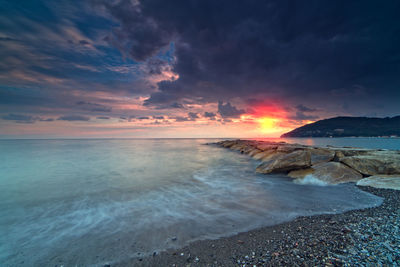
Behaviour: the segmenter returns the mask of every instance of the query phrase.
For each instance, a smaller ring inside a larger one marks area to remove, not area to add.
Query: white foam
[[[311,185],[326,186],[330,185],[330,184],[324,181],[319,179],[311,174],[310,174],[308,175],[307,175],[303,178],[299,178],[295,180],[294,179],[294,183],[306,185]]]

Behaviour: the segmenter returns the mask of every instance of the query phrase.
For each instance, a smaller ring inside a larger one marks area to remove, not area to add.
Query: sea
[[[246,155],[211,145],[204,145],[219,139],[72,139],[68,140],[0,140],[0,266],[102,266],[134,258],[147,256],[171,248],[178,248],[196,240],[221,238],[264,226],[272,225],[292,220],[299,216],[340,213],[350,210],[376,206],[382,204],[382,199],[359,189],[353,184],[330,185],[318,184],[298,184],[284,175],[262,175],[254,172],[258,162]],[[386,149],[400,149],[400,138],[314,138],[310,139],[284,139],[288,142],[319,146],[351,146]]]

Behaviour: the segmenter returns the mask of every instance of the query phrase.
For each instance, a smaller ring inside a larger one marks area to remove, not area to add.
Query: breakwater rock
[[[262,162],[256,169],[256,171],[263,174],[284,173],[293,178],[301,180],[310,176],[330,184],[334,184],[350,182],[357,182],[361,185],[366,184],[373,186],[370,177],[390,175],[391,179],[379,179],[380,187],[385,186],[388,188],[398,189],[398,186],[392,186],[394,177],[398,177],[400,183],[400,151],[375,149],[368,149],[348,147],[316,147],[297,144],[291,144],[283,142],[276,142],[249,140],[228,140],[215,143],[216,145],[246,154]],[[382,184],[387,181],[386,186]],[[393,183],[397,184],[398,180]],[[368,179],[363,182],[363,179]]]

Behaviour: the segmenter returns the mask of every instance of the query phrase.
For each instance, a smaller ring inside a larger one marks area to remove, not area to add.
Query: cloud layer
[[[398,32],[400,25],[397,15],[399,3],[393,1],[382,4],[362,1],[339,1],[324,3],[317,1],[304,2],[280,1],[257,1],[253,0],[224,2],[210,0],[198,1],[169,1],[157,0],[136,2],[122,0],[113,5],[107,4],[106,8],[122,25],[115,30],[114,42],[120,44],[133,59],[143,61],[169,46],[170,42],[174,44],[176,60],[172,70],[180,75],[178,80],[158,83],[158,92],[152,93],[146,104],[155,106],[175,102],[208,102],[231,99],[237,97],[246,99],[255,96],[285,99],[310,103],[317,100],[325,102],[332,101],[343,101],[343,97],[336,92],[345,91],[350,95],[357,93],[358,88],[364,88],[365,94],[352,102],[362,101],[375,102],[371,96],[378,96],[378,101],[386,100],[390,102],[390,96],[399,97],[400,80],[398,76],[400,52],[397,48],[400,43]],[[353,103],[357,108],[359,103]]]
[[[149,131],[150,135],[163,128],[166,134],[198,126],[225,129],[239,125],[244,129],[255,125],[259,116],[284,118],[287,127],[293,127],[305,122],[338,115],[385,116],[398,115],[400,95],[400,22],[398,18],[400,3],[393,1],[378,3],[370,1],[343,0],[328,2],[314,1],[300,2],[285,0],[260,1],[256,0],[217,1],[213,0],[190,1],[184,0],[97,0],[80,2],[40,0],[32,2],[8,1],[0,11],[0,123],[11,133],[21,132],[20,127],[38,127],[44,125],[58,128],[60,124],[79,125],[74,130],[90,132],[80,127],[85,123],[93,132],[108,129],[132,128],[136,131]]]

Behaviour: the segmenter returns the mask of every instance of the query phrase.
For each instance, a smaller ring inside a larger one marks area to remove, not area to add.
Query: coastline
[[[147,257],[138,256],[128,261],[121,262],[111,266],[267,266],[352,266],[356,265],[387,266],[400,265],[400,190],[377,188],[363,185],[357,188],[383,198],[383,202],[380,206],[363,209],[349,211],[337,214],[326,214],[311,216],[302,216],[290,221],[276,225],[263,227],[234,235],[213,240],[202,240],[193,242],[180,249],[172,249]],[[301,173],[310,166],[317,169],[313,174],[319,173],[317,168],[320,164],[330,164],[348,169],[339,172],[335,169],[323,168],[320,177],[333,172],[327,183],[335,184],[361,181],[363,177],[369,176],[342,163],[343,159],[360,157],[372,155],[374,159],[379,157],[383,153],[388,153],[397,157],[398,152],[347,147],[340,148],[336,147],[320,148],[296,144],[278,143],[261,141],[239,140],[219,141],[216,145],[245,154],[257,159],[261,159],[261,164],[256,170],[261,173],[279,172],[286,173],[299,169]],[[383,165],[385,161],[378,161],[378,165]],[[339,181],[336,177],[342,177]]]
[[[384,198],[383,204],[377,207],[350,211],[339,214],[330,214],[300,217],[288,222],[272,226],[263,227],[229,237],[225,237],[214,240],[204,240],[196,241],[180,249],[170,249],[152,256],[142,258],[138,256],[129,260],[104,266],[259,266],[311,266],[315,265],[336,266],[352,266],[360,264],[374,266],[393,266],[400,263],[400,190],[380,189],[369,187],[359,187],[360,189]]]

